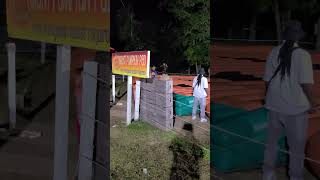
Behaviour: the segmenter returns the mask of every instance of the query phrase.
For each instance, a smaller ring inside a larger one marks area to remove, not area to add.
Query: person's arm
[[[265,83],[265,98],[267,94],[268,85],[269,87],[269,82],[275,70],[273,67],[272,62],[273,57],[275,53],[275,47],[270,53],[267,58],[265,66],[265,70],[264,72],[263,79]]]
[[[311,84],[301,84],[301,86],[310,103],[311,107],[311,111],[314,111],[316,107],[317,108],[319,106],[315,100],[313,93],[312,87],[314,86]]]
[[[301,86],[311,106],[310,112],[313,112],[316,108],[319,105],[317,105],[315,97],[314,97],[312,88],[314,83],[313,73],[312,60],[310,54],[306,53],[304,53],[302,57],[304,58],[300,61],[299,62],[299,70],[298,79]]]
[[[313,95],[312,88],[313,85],[311,84],[301,84],[301,86],[308,99],[310,103],[310,104],[314,104],[315,103]]]
[[[208,88],[204,88],[207,95],[210,94],[208,92]]]
[[[207,95],[209,95],[208,89],[209,87],[208,88],[208,83],[207,78],[204,78],[204,88]]]

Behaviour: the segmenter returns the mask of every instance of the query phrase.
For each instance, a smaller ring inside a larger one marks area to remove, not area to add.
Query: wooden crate
[[[171,80],[166,81],[162,80],[161,80],[156,79],[155,81],[154,79],[154,84],[155,92],[158,93],[162,94],[173,93],[173,81]]]
[[[158,107],[162,108],[171,107],[173,106],[173,94],[171,93],[169,94],[163,94],[165,95],[157,94],[155,96],[155,103]]]

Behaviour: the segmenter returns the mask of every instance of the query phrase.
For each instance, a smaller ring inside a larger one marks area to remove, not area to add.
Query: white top
[[[193,81],[193,86],[194,90],[193,92],[193,96],[199,98],[203,98],[207,97],[207,92],[206,94],[205,88],[208,88],[208,81],[206,77],[202,77],[201,80],[201,82],[199,86],[197,84],[197,77],[195,77]]]
[[[278,112],[289,115],[294,115],[305,112],[310,109],[310,104],[300,84],[314,84],[313,73],[312,60],[310,54],[305,50],[300,48],[294,50],[292,54],[290,75],[289,77],[285,75],[283,80],[280,84],[281,79],[280,70],[269,85],[268,92],[266,96],[266,101],[265,108],[273,111]],[[278,57],[280,48],[283,46],[281,45],[272,49],[272,50],[267,59],[263,81],[269,81],[273,75],[279,64]],[[299,47],[296,43],[294,47]]]

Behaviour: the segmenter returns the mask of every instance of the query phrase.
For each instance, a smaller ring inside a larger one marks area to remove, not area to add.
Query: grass
[[[170,179],[171,169],[173,165],[173,152],[169,149],[170,145],[183,144],[186,140],[186,139],[179,137],[173,132],[165,132],[155,128],[146,123],[140,121],[132,124],[127,127],[120,125],[111,129],[111,179],[150,179],[165,180]],[[204,151],[204,158],[199,163],[201,179],[210,179],[209,156],[209,152]],[[144,168],[147,169],[147,173],[142,172]],[[187,150],[188,146],[181,146]]]

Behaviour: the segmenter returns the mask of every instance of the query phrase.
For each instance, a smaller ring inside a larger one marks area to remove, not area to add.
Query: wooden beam
[[[71,50],[71,46],[59,45],[57,48],[57,53],[56,76],[56,90],[55,113],[55,124],[54,157],[54,175],[53,180],[67,180],[68,151],[69,115],[69,107],[70,73]]]
[[[97,96],[97,108],[96,110],[98,123],[96,123],[95,158],[95,162],[97,163],[94,167],[94,180],[103,180],[110,179],[110,81],[112,76],[111,69],[111,58],[110,53],[106,53],[100,52],[97,57],[97,61],[99,64],[99,69],[98,74],[102,81],[99,81],[98,85]]]

